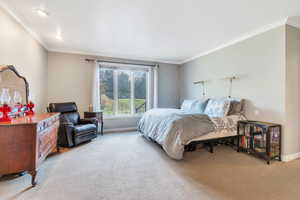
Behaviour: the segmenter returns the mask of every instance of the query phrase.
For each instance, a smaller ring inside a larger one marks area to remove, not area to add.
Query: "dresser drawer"
[[[42,160],[47,157],[48,153],[49,154],[56,148],[57,144],[57,133],[59,125],[59,121],[56,121],[56,122],[46,129],[38,134],[39,140],[39,150],[38,148],[39,155],[39,159],[43,159]]]
[[[54,116],[50,118],[49,118],[38,123],[37,128],[37,132],[41,132],[50,127],[59,121],[59,116]]]
[[[54,147],[52,143],[50,142],[46,143],[48,144],[43,144],[41,147],[39,157],[40,161],[44,160],[52,151]]]

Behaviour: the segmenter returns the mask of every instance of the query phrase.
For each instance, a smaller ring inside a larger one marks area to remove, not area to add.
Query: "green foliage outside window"
[[[146,97],[147,89],[146,72],[141,71],[126,71],[116,70],[118,78],[118,87],[117,85],[118,93],[118,114],[131,114],[131,82],[130,84],[131,78],[131,73],[133,74],[134,88],[134,97],[133,102],[134,108],[133,106],[134,113],[142,113],[146,111]],[[116,102],[114,102],[114,69],[100,69],[100,83],[101,105],[102,109],[105,115],[114,115],[117,113],[114,113]]]

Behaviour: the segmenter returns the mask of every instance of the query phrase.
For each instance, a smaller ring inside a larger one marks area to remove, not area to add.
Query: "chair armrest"
[[[79,124],[92,124],[96,125],[96,126],[98,130],[98,119],[96,118],[86,118],[84,119],[80,119]]]
[[[93,124],[98,123],[98,119],[96,118],[86,118],[84,119],[80,119],[79,123],[82,124],[91,124],[92,123]]]

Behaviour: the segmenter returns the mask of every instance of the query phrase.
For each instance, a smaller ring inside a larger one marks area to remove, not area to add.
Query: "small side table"
[[[84,118],[97,118],[99,123],[101,124],[101,135],[103,135],[103,123],[104,125],[103,120],[103,112],[101,111],[97,112],[84,112]]]

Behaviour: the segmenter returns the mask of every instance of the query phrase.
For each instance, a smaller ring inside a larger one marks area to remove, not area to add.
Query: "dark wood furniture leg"
[[[32,177],[31,183],[33,187],[36,186],[37,183],[35,179],[36,179],[37,171],[35,170],[31,170],[33,171],[29,171],[29,173]]]
[[[102,119],[101,124],[101,134],[103,137],[103,126],[104,124]]]

